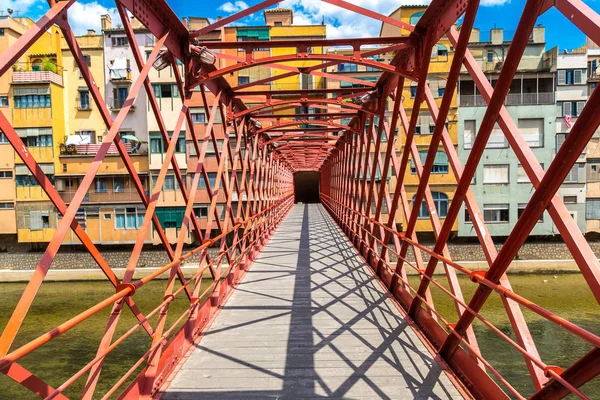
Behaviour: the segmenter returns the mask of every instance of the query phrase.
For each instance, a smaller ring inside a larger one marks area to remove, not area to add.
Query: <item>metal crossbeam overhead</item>
[[[493,87],[469,50],[468,43],[479,8],[479,0],[433,0],[415,26],[342,0],[323,0],[327,5],[390,25],[406,36],[307,40],[211,41],[206,35],[280,2],[266,0],[196,31],[189,31],[164,0],[116,0],[115,5],[139,75],[132,83],[126,101],[113,118],[80,47],[67,17],[75,1],[49,1],[49,10],[0,56],[0,75],[4,75],[50,27],[59,28],[107,131],[72,200],[67,204],[1,109],[0,129],[62,218],[0,337],[0,372],[41,398],[64,398],[75,382],[84,382],[80,398],[150,398],[160,394],[198,341],[294,204],[294,173],[319,171],[321,203],[396,302],[419,336],[461,390],[475,398],[498,399],[525,397],[478,346],[490,337],[481,334],[480,327],[521,354],[531,380],[530,398],[561,398],[568,395],[586,398],[585,384],[600,374],[600,336],[513,292],[507,270],[543,212],[548,213],[596,299],[600,302],[600,264],[557,191],[600,124],[600,92],[596,87],[546,173],[503,104],[539,14],[554,8],[594,41],[600,42],[600,16],[580,0],[527,0],[503,66]],[[70,229],[116,290],[114,294],[25,344],[18,340],[23,323]],[[119,279],[76,215],[113,145],[145,211],[123,277]],[[534,194],[499,251],[496,246],[470,186],[496,122],[531,182]],[[43,380],[43,371],[23,368],[20,360],[107,309],[111,309],[94,357],[57,387]],[[148,193],[121,136],[121,128],[133,107],[148,108],[165,148],[155,182]],[[464,167],[446,126],[461,70],[468,73],[488,106]],[[590,345],[590,351],[571,365],[551,365],[541,343],[529,330],[527,314],[531,312]],[[464,205],[488,265],[486,269],[471,271],[455,261],[449,243],[454,225]],[[146,351],[105,393],[99,393],[99,383],[114,351],[120,351],[138,329],[150,338]],[[164,184],[171,173],[177,183],[184,217],[173,241],[156,213]],[[151,69],[160,62],[171,68],[182,103],[168,122],[153,88]],[[437,215],[431,174],[438,152],[444,152],[457,187],[445,216]],[[431,52],[443,36],[452,43],[454,54],[441,102],[436,103],[428,82],[441,76],[432,72]],[[134,278],[147,236],[156,235],[170,262],[141,279]],[[285,79],[303,75],[340,83],[340,87],[275,89]],[[502,300],[509,333],[488,321],[480,311],[494,295]],[[138,306],[143,286],[162,277],[163,290],[155,308],[142,313]],[[430,114],[434,125],[424,160],[415,133],[421,110]],[[362,66],[381,75],[376,82],[329,72],[343,62]],[[420,244],[416,229],[425,208],[435,241],[433,249]],[[254,81],[230,86],[231,76],[257,66],[271,72]],[[144,58],[131,15],[156,39]],[[196,164],[184,169],[176,157],[181,138],[195,154]],[[207,113],[203,130],[196,124],[191,111],[200,100]],[[456,311],[452,318],[437,311],[441,295],[450,299]],[[182,263],[196,257],[197,267],[191,277],[183,275]],[[346,54],[317,52],[316,47],[350,47]],[[134,326],[124,326],[123,307],[136,316]],[[182,314],[172,315],[176,298],[187,306]],[[416,86],[413,98],[405,99],[401,93],[411,85]],[[196,211],[199,197],[207,209],[202,215]],[[473,285],[474,295],[467,299],[465,285]],[[279,49],[266,56],[255,49]],[[409,279],[409,270],[418,276],[418,285]],[[194,233],[196,241],[192,248],[185,243]],[[148,104],[135,104],[143,92]],[[410,183],[411,168],[418,184]],[[207,62],[207,53],[220,63]],[[216,257],[208,254],[211,247],[217,250]]]

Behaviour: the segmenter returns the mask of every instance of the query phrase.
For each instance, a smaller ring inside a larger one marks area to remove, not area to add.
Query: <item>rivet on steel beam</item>
[[[480,279],[485,279],[486,275],[487,275],[487,271],[481,270],[474,270],[473,272],[472,270],[469,276],[469,277],[472,282],[478,283]]]
[[[116,290],[117,293],[125,289],[129,288],[130,290],[130,292],[125,296],[129,297],[135,294],[136,288],[132,283],[119,283],[121,284],[117,285]]]

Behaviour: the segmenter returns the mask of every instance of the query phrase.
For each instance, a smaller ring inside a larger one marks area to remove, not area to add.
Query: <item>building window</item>
[[[556,151],[557,153],[564,142],[566,138],[566,134],[564,133],[557,133],[556,136]]]
[[[14,203],[8,202],[4,202],[0,203],[0,209],[14,209]]]
[[[238,85],[245,85],[250,83],[250,78],[247,76],[238,76]]]
[[[563,85],[584,84],[584,78],[586,71],[579,69],[569,69],[565,70],[558,70],[558,84]]]
[[[88,67],[91,67],[91,56],[88,54],[83,54],[84,61],[85,61]]]
[[[190,110],[192,122],[195,123],[206,123],[206,115],[204,111],[204,108],[199,109],[197,108],[193,108]]]
[[[5,30],[4,28],[0,28],[0,36],[4,36],[5,34]]]
[[[417,87],[418,86],[414,85],[410,87],[410,96],[411,98],[415,98],[416,97]]]
[[[491,133],[485,148],[508,148],[508,142],[503,132],[497,123],[496,123]]]
[[[438,88],[438,97],[443,97],[444,93],[445,93],[445,88]]]
[[[107,191],[107,182],[106,178],[96,178],[95,181],[95,189],[96,193],[106,193]]]
[[[517,182],[520,183],[529,183],[531,182],[529,178],[521,164],[518,164],[517,171]],[[543,170],[544,164],[542,162],[541,166]]]
[[[444,174],[448,173],[449,169],[448,164],[448,158],[445,152],[441,151],[437,151],[431,170],[431,174]],[[428,151],[419,151],[419,156],[423,166],[427,157]],[[411,173],[416,175],[416,167],[413,160],[411,158]]]
[[[111,39],[113,48],[114,47],[123,47],[128,45],[128,41],[127,37],[121,36],[117,37],[112,37]]]
[[[116,193],[122,193],[124,192],[125,182],[125,178],[121,177],[114,177],[113,180],[113,192]]]
[[[173,175],[166,175],[165,178],[162,188],[162,190],[167,191],[179,190],[179,186]],[[155,175],[152,177],[153,187],[155,187],[156,186],[158,177],[159,176]]]
[[[79,89],[79,109],[82,110],[87,110],[91,109],[90,100],[89,90],[85,89]]]
[[[141,228],[144,216],[144,210],[133,208],[118,208],[114,209],[115,217],[115,229],[137,229]]]
[[[275,21],[274,24],[275,27],[281,27],[283,23],[280,21]]]
[[[39,95],[25,95],[14,96],[14,104],[15,108],[19,109],[34,108],[51,108],[51,99],[50,94],[43,95],[39,94]]]
[[[495,222],[497,223],[502,222],[509,222],[509,204],[485,204],[483,210],[484,222]]]
[[[30,222],[30,230],[41,230],[49,228],[49,211],[33,211],[33,210],[29,212]]]
[[[23,141],[27,146],[28,147],[52,147],[52,135],[39,135],[37,136],[27,136]]]
[[[571,195],[566,195],[568,196],[563,196],[563,202],[566,204],[576,204],[577,202],[577,196]]]
[[[116,109],[121,109],[123,106],[128,96],[129,92],[129,87],[127,86],[121,86],[113,88],[113,108]]]
[[[0,144],[9,144],[10,142],[5,134],[5,133],[0,131]]]
[[[196,218],[204,218],[208,217],[208,213],[209,207],[207,206],[202,206],[200,207],[194,208],[194,211]]]
[[[157,98],[179,98],[179,92],[176,84],[154,84],[152,85],[154,93]]]
[[[9,103],[8,96],[0,96],[0,107],[8,107],[9,105]]]
[[[587,198],[586,201],[586,220],[599,220],[600,218],[600,198]]]
[[[559,115],[562,109],[562,114],[557,116],[567,116],[576,117],[580,115],[585,105],[586,101],[579,101],[575,102],[557,102],[558,111]]]
[[[0,171],[0,179],[12,179],[13,175],[13,172],[11,171]]]
[[[487,62],[491,63],[494,62],[494,52],[492,51],[488,51],[487,54]]]
[[[208,172],[208,176],[211,189],[212,188],[216,187],[215,186],[217,175],[217,173],[215,172]],[[200,178],[199,187],[201,189],[206,189],[206,183],[203,177]]]
[[[518,218],[520,218],[525,209],[527,205],[527,203],[519,203],[518,206]],[[537,223],[543,222],[543,212],[538,219]]]
[[[342,63],[337,66],[338,72],[357,72],[358,70],[358,65],[353,63]]]
[[[564,183],[576,183],[585,182],[585,163],[575,163],[569,173],[566,177],[564,181]]]
[[[474,120],[465,120],[464,123],[464,148],[467,149],[471,149],[475,138],[476,132],[476,121]]]
[[[483,184],[505,184],[509,183],[509,165],[484,165],[483,170]]]
[[[518,127],[523,137],[527,143],[531,147],[543,147],[544,122],[544,118],[527,118],[525,119],[518,119]]]
[[[414,13],[410,18],[410,24],[412,25],[416,25],[425,12],[421,11],[420,12]]]
[[[445,218],[447,214],[449,201],[448,197],[445,193],[433,191],[432,194],[433,201],[437,212],[440,218]],[[420,207],[419,212],[418,219],[424,219],[429,218],[429,212],[426,205],[425,200],[423,200]],[[413,208],[414,205],[416,194],[412,200]]]

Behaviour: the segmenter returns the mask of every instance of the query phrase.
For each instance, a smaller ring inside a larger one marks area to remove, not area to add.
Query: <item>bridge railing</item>
[[[399,238],[402,243],[406,243],[415,251],[420,251],[427,254],[432,258],[459,272],[475,285],[484,285],[506,299],[511,300],[564,330],[595,347],[600,347],[600,336],[587,330],[572,322],[555,314],[551,311],[538,305],[514,292],[509,288],[486,279],[486,271],[469,269],[457,263],[405,236],[404,232],[399,232],[369,216],[357,211],[326,195],[321,193],[322,203],[347,234],[349,239],[365,252],[371,254],[370,264],[381,267],[378,274],[391,293],[395,295],[405,309],[410,310],[411,302],[405,303],[408,294],[414,298],[418,298],[432,318],[437,321],[447,334],[457,337],[461,343],[510,393],[518,398],[526,398],[489,362],[482,355],[478,348],[471,345],[468,340],[455,331],[456,324],[449,321],[437,310],[432,296],[421,296],[409,279],[409,275],[416,276],[420,279],[425,279],[454,302],[464,307],[464,311],[470,313],[488,329],[538,367],[543,370],[545,375],[559,382],[572,393],[582,398],[587,398],[584,394],[560,375],[562,369],[556,366],[546,364],[539,356],[529,353],[527,349],[479,313],[471,309],[465,301],[457,296],[438,280],[428,275],[412,261],[401,256],[390,243],[386,243],[378,236],[373,234],[373,226]],[[388,252],[400,260],[413,271],[397,271],[393,262],[377,257],[382,248],[386,248]],[[346,219],[347,212],[357,217],[359,232],[354,231]]]

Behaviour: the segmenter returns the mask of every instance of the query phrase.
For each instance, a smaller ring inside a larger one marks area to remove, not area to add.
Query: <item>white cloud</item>
[[[68,10],[69,21],[73,30],[76,35],[81,35],[86,33],[88,29],[93,29],[99,33],[101,28],[100,16],[103,14],[110,14],[113,26],[121,24],[116,7],[106,7],[95,0],[93,1],[76,1]],[[14,16],[27,17],[36,20],[48,10],[48,3],[44,0],[0,0],[0,11],[5,12],[9,7],[15,11]]]
[[[26,16],[28,12],[32,9],[34,5],[45,5],[45,9],[49,9],[48,8],[47,2],[39,0],[0,0],[0,10],[5,16],[8,9],[12,9],[14,12],[13,16],[17,17],[17,16],[21,17]]]
[[[112,26],[115,27],[122,24],[118,12],[115,7],[108,8],[95,1],[87,3],[75,2],[68,10],[69,22],[76,35],[80,35],[86,33],[88,29],[93,29],[99,34],[101,30],[101,23],[100,16],[104,14],[108,14],[111,16]]]
[[[294,9],[294,25],[322,24],[323,19],[327,27],[327,38],[379,36],[381,25],[379,21],[319,0],[285,0],[278,6]],[[352,4],[374,11],[387,16],[402,5],[428,5],[432,0],[352,0]],[[510,0],[482,0],[482,6],[497,6],[510,2]]]
[[[219,10],[229,13],[233,13],[241,11],[250,7],[243,1],[236,1],[234,2],[227,2],[221,5],[218,9]]]

